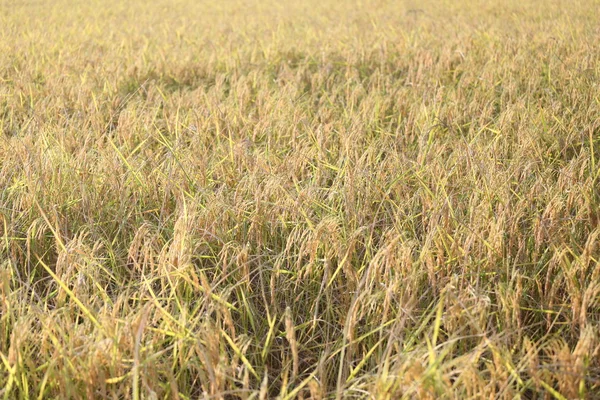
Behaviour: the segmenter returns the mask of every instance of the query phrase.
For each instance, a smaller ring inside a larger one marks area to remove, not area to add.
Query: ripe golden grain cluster
[[[600,17],[598,0],[418,1],[369,0],[243,1],[1,0],[0,13],[0,397],[7,399],[261,399],[272,398],[479,399],[551,399],[600,398]]]

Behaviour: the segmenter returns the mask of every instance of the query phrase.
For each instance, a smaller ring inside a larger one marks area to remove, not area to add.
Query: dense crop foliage
[[[596,1],[408,1],[376,0],[76,1],[0,0],[0,388],[5,399],[80,398],[142,399],[251,398],[483,398],[571,399],[600,397],[600,4]]]

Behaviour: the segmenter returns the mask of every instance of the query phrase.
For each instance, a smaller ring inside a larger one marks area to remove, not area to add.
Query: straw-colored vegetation
[[[565,399],[600,398],[600,169],[600,22],[598,1],[394,1],[390,0],[226,1],[72,1],[2,0],[0,12],[0,398],[221,399],[305,398],[448,399],[484,398]]]

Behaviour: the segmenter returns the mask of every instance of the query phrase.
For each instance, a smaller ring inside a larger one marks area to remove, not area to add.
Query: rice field
[[[222,0],[130,0],[0,0],[0,397],[6,399],[600,399],[600,1],[506,0],[346,0]]]

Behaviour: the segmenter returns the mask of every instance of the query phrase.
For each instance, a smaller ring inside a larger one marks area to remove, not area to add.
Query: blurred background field
[[[600,3],[596,1],[394,1],[390,0],[224,1],[0,1],[0,396],[6,399],[238,399],[294,398],[457,399],[590,399],[600,397],[600,208]]]

